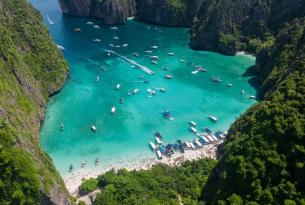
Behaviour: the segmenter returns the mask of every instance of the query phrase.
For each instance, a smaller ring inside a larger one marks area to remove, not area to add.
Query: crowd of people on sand
[[[177,152],[170,158],[164,158],[161,160],[156,159],[158,158],[152,157],[138,159],[122,160],[102,166],[98,166],[91,168],[87,167],[71,172],[68,176],[64,177],[64,181],[69,192],[73,195],[77,195],[78,191],[78,188],[81,184],[84,179],[95,178],[104,173],[108,171],[112,170],[116,171],[121,169],[125,169],[129,171],[134,170],[145,170],[149,169],[154,165],[161,163],[166,164],[170,166],[180,166],[183,162],[201,159],[205,158],[212,159],[216,159],[217,147],[223,141],[220,141],[216,144],[211,144],[203,146],[199,149],[193,150],[187,150],[182,154]]]

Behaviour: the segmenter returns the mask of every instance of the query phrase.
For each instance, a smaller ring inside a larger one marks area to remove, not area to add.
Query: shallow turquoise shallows
[[[249,78],[242,76],[246,69],[255,63],[255,57],[243,55],[231,57],[209,52],[191,50],[188,46],[190,36],[186,28],[168,28],[131,21],[115,30],[109,26],[102,26],[98,30],[85,19],[62,16],[56,0],[31,0],[34,6],[40,10],[55,42],[65,48],[63,52],[70,68],[70,74],[64,87],[60,93],[50,99],[41,132],[41,144],[43,148],[52,158],[57,168],[63,176],[67,175],[69,166],[73,164],[76,169],[80,168],[82,160],[87,160],[87,166],[94,166],[94,158],[99,158],[101,166],[107,164],[123,160],[149,156],[154,156],[147,143],[153,139],[153,134],[157,129],[163,135],[165,142],[174,142],[178,139],[189,140],[196,137],[190,133],[188,124],[191,119],[197,123],[197,128],[208,127],[214,130],[227,130],[237,117],[255,102],[248,97],[256,94],[255,89],[249,85]],[[146,66],[154,71],[154,75],[149,75],[133,67],[121,58],[114,55],[107,56],[104,49],[111,49],[124,56]],[[161,112],[167,109],[171,111],[176,120],[170,121],[164,119]],[[195,69],[192,65],[200,65],[209,71],[192,74]],[[159,56],[158,65],[152,64],[150,56]],[[218,117],[218,122],[214,123],[207,118],[210,114]],[[211,77],[218,77],[223,80],[220,84],[211,81]],[[156,96],[149,97],[148,89],[156,89]],[[135,95],[127,95],[133,89],[139,89],[139,93]],[[117,114],[111,115],[111,109],[115,105]],[[92,133],[90,126],[95,125],[98,131]],[[169,73],[174,78],[170,80],[163,77]],[[155,88],[166,88],[165,94]],[[115,90],[117,83],[121,85],[119,92]],[[74,28],[80,28],[82,32],[74,32]],[[122,46],[119,48],[111,47],[110,44]],[[120,98],[124,98],[124,104],[119,103]],[[162,67],[168,67],[170,71],[164,71]],[[144,52],[152,49],[152,54]],[[245,90],[245,95],[241,95],[241,90]],[[98,38],[102,42],[93,42]],[[228,82],[232,84],[231,88],[227,86]],[[143,78],[150,83],[143,83]],[[132,55],[135,51],[139,57]],[[174,56],[167,55],[173,51]],[[61,124],[65,126],[61,131]],[[93,22],[98,25],[98,20]],[[119,40],[114,39],[115,35]]]

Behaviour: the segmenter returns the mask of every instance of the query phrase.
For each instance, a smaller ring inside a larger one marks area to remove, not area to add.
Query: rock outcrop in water
[[[207,0],[153,0],[155,1],[147,0],[137,0],[137,12],[136,19],[142,21],[163,25],[170,26],[182,26],[189,27],[192,25],[193,19],[201,9]]]
[[[44,108],[49,95],[60,89],[64,82],[67,74],[67,66],[61,54],[51,39],[40,15],[26,0],[0,0],[0,118],[0,204],[60,204],[67,205],[71,204],[70,197],[61,178],[53,165],[51,160],[48,155],[41,150],[39,140],[39,127],[44,115]]]
[[[134,0],[59,0],[60,5],[64,14],[83,17],[89,17],[101,19],[105,24],[123,24],[127,22],[127,18],[135,15],[135,9],[136,5]]]

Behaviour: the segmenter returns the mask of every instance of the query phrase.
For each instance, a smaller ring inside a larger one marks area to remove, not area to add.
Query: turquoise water
[[[81,160],[88,160],[88,166],[94,166],[94,159],[99,157],[101,166],[120,160],[153,155],[148,146],[148,142],[153,139],[153,133],[157,130],[162,133],[165,142],[174,142],[178,139],[187,140],[195,137],[188,131],[188,122],[192,120],[198,123],[198,128],[209,127],[214,130],[227,130],[237,117],[256,101],[247,99],[251,95],[255,95],[256,91],[248,82],[249,78],[242,76],[246,69],[256,61],[252,56],[241,55],[230,57],[210,52],[194,51],[188,47],[189,39],[188,30],[183,28],[167,28],[131,21],[126,25],[118,26],[119,30],[111,30],[111,26],[101,26],[101,30],[85,23],[89,20],[79,18],[63,17],[56,1],[52,0],[43,1],[31,0],[34,6],[40,10],[55,42],[65,47],[64,55],[69,64],[70,74],[64,87],[60,93],[50,99],[41,132],[41,144],[43,148],[52,158],[58,170],[64,177],[68,172],[68,167],[72,163],[76,169],[80,168]],[[148,75],[132,67],[121,59],[113,55],[109,56],[105,54],[104,49],[111,49],[148,67],[156,73],[152,75]],[[157,92],[155,96],[149,98],[146,89],[161,87],[167,89],[165,93]],[[193,70],[191,63],[202,66],[210,71],[206,73],[202,72],[195,75],[191,74]],[[170,109],[175,117],[174,122],[163,119],[161,111]],[[149,55],[156,55],[160,57],[158,65],[152,65]],[[213,123],[206,116],[210,114],[215,115],[218,119],[218,123]],[[218,84],[211,82],[211,77],[219,77],[224,81]],[[109,44],[120,45],[128,43],[128,47],[110,48]],[[150,82],[149,84],[139,83],[142,74]],[[128,92],[136,88],[140,90],[137,95],[128,95]],[[117,112],[114,116],[110,114],[111,106],[117,106]],[[168,73],[174,76],[172,80],[168,80],[163,77]],[[91,124],[97,126],[97,132],[93,133],[90,129]],[[121,83],[121,90],[115,91],[115,85]],[[73,32],[74,28],[81,28],[82,32]],[[145,50],[153,50],[153,54],[145,54]],[[226,83],[233,83],[233,88],[226,87]],[[170,67],[169,72],[161,69],[165,66]],[[168,56],[167,52],[174,52],[176,56]],[[124,104],[119,103],[120,98],[126,99]],[[153,45],[157,45],[159,49],[149,49]],[[132,56],[134,52],[140,53],[139,57]],[[246,94],[241,96],[240,90],[245,90]],[[64,130],[59,129],[62,122],[64,126]],[[93,42],[98,37],[102,42]],[[53,23],[52,25],[47,19],[47,15]],[[117,35],[119,40],[112,39]],[[187,62],[181,63],[181,58]],[[98,75],[100,80],[95,82]],[[102,71],[102,67],[108,70]]]

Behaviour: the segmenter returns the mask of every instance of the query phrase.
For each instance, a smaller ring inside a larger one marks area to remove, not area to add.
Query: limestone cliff
[[[60,89],[64,82],[67,74],[67,66],[61,54],[51,39],[39,13],[25,0],[0,0],[0,171],[0,204],[62,204],[67,205],[71,204],[69,195],[60,176],[54,167],[50,158],[41,149],[39,143],[39,133],[40,123],[43,118],[44,108],[49,95]]]
[[[196,49],[200,49],[216,51],[226,54],[233,54],[239,50],[250,49],[255,52],[258,48],[254,48],[258,44],[269,40],[277,34],[279,28],[285,23],[297,17],[304,15],[305,9],[305,2],[302,0],[289,1],[291,0],[264,1],[256,0],[239,0],[235,1],[231,0],[210,0],[198,16],[192,27],[192,41],[191,46]]]
[[[189,27],[192,25],[193,19],[200,10],[202,6],[207,0],[153,0],[155,1],[149,0],[137,0],[137,13],[136,18],[137,20],[169,26],[182,26]]]
[[[71,16],[89,17],[101,19],[105,24],[123,24],[127,22],[127,18],[135,15],[135,9],[136,5],[134,0],[59,0],[60,5],[64,14],[73,15]]]

